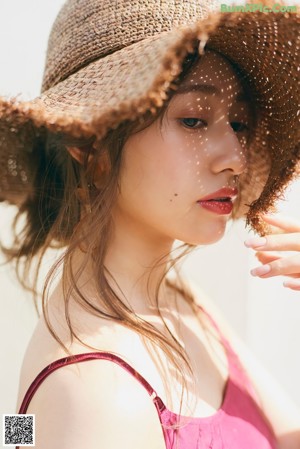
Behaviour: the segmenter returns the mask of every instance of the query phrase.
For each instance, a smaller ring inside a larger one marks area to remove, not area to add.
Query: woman
[[[213,305],[182,282],[178,273],[173,280],[167,273],[180,257],[171,257],[175,239],[184,242],[183,255],[196,246],[215,242],[223,236],[227,222],[246,213],[248,222],[259,231],[265,240],[249,240],[246,245],[259,250],[262,265],[253,274],[263,277],[284,274],[292,276],[289,288],[298,289],[300,268],[299,253],[294,259],[268,255],[270,250],[299,250],[300,225],[263,215],[294,176],[299,158],[297,124],[297,91],[291,96],[291,90],[296,88],[298,18],[289,14],[208,14],[211,4],[160,2],[105,2],[68,0],[56,21],[50,39],[42,96],[29,103],[2,102],[2,154],[14,151],[2,181],[2,197],[17,202],[26,219],[24,231],[9,254],[18,261],[29,256],[27,269],[34,255],[42,257],[47,248],[54,244],[64,248],[63,256],[55,265],[46,283],[43,298],[43,313],[27,350],[22,370],[19,395],[19,413],[34,413],[36,417],[36,448],[44,448],[231,448],[297,448],[300,444],[299,412],[263,373],[219,316]],[[284,234],[269,235],[267,225],[277,226]],[[54,277],[61,267],[61,279],[53,286]],[[279,78],[277,68],[282,68],[283,76]]]

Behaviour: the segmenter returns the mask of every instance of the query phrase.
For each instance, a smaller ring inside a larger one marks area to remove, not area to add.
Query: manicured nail
[[[270,272],[271,270],[271,266],[267,264],[268,265],[263,265],[257,268],[251,270],[250,272],[252,276],[262,276]]]
[[[283,284],[284,287],[295,290],[300,291],[300,284],[292,281],[285,281]]]
[[[257,248],[261,247],[265,245],[266,245],[267,241],[265,237],[254,237],[252,238],[246,239],[244,243],[246,247]]]

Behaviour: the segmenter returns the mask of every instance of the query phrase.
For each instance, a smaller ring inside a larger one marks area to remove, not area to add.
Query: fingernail
[[[270,265],[266,264],[268,265],[263,265],[257,268],[251,270],[250,272],[252,276],[261,276],[266,274],[270,272],[271,270],[271,269]]]
[[[295,285],[296,284],[291,281],[284,281],[283,284],[283,286],[287,288],[291,288],[295,286]]]
[[[246,247],[256,248],[261,247],[265,245],[266,245],[267,241],[265,237],[254,237],[252,238],[246,239],[244,243]]]

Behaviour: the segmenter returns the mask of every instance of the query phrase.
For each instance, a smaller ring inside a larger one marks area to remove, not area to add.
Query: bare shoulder
[[[35,393],[27,412],[36,414],[36,449],[70,449],[95,448],[104,447],[108,449],[130,448],[161,449],[165,448],[164,438],[156,409],[153,402],[148,393],[138,381],[121,367],[111,362],[102,360],[94,360],[87,362],[64,366],[48,376]]]
[[[109,449],[129,448],[164,449],[165,445],[161,426],[155,406],[147,391],[136,379],[121,367],[112,362],[103,360],[91,360],[64,366],[49,374],[36,391],[29,405],[27,413],[34,413],[36,417],[36,449],[80,449],[85,448],[92,449],[102,447]],[[29,386],[44,367],[67,355],[50,333],[42,318],[36,328],[25,355],[21,375],[19,393],[19,406]],[[96,317],[86,315],[80,310],[77,317],[85,326],[81,335],[87,343],[98,349],[122,354],[123,346],[133,348],[131,334],[108,325]],[[91,348],[78,344],[67,345],[72,354],[91,352]],[[68,344],[68,333],[64,326],[57,325],[56,332],[64,342]],[[136,367],[134,358],[131,365]],[[130,359],[130,355],[124,358]]]

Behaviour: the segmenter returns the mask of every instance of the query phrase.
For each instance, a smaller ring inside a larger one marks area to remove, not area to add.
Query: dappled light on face
[[[201,185],[201,175],[200,164],[203,169],[210,169],[212,159],[222,145],[224,146],[224,152],[230,153],[232,158],[239,162],[241,172],[247,169],[247,151],[250,128],[250,106],[238,76],[229,62],[216,53],[208,51],[197,64],[194,69],[179,87],[174,98],[183,117],[182,122],[185,126],[186,132],[183,139],[185,147],[190,152],[187,161],[188,173],[192,170],[191,165],[195,164],[198,185]],[[230,162],[227,170],[232,170]]]
[[[118,204],[122,215],[126,214],[129,220],[141,223],[144,235],[147,225],[151,235],[157,231],[164,238],[176,239],[194,245],[215,243],[224,234],[227,221],[232,217],[233,205],[238,196],[238,178],[246,169],[249,128],[248,127],[250,110],[239,78],[229,63],[219,55],[208,51],[200,60],[196,62],[192,71],[177,87],[169,102],[161,121],[157,121],[140,132],[131,136],[126,143],[123,154],[123,176],[121,180],[121,189],[122,195]]]

